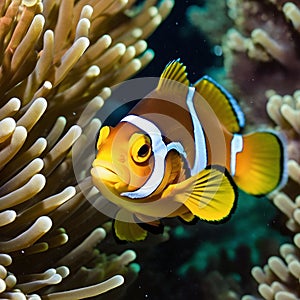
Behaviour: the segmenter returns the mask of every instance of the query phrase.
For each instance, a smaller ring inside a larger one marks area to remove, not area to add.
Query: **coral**
[[[263,298],[268,300],[274,299],[278,300],[295,299],[299,299],[300,295],[299,287],[300,271],[300,212],[299,208],[300,200],[299,190],[300,182],[300,150],[299,146],[300,138],[300,110],[299,99],[300,91],[296,91],[292,96],[287,95],[281,96],[273,92],[268,101],[267,108],[268,113],[272,120],[278,125],[277,129],[285,133],[287,140],[287,150],[289,157],[288,165],[289,183],[284,190],[273,195],[272,200],[279,209],[286,217],[286,227],[292,232],[294,244],[286,243],[280,246],[280,256],[271,256],[268,260],[267,264],[262,268],[257,266],[252,269],[252,275],[259,284],[258,289]],[[244,300],[253,298],[249,297],[242,298]]]
[[[277,92],[283,94],[290,94],[295,90],[300,88],[300,79],[298,70],[300,66],[299,47],[299,30],[300,14],[299,1],[281,1],[271,0],[265,1],[243,0],[232,0],[227,2],[229,9],[228,15],[234,20],[235,26],[228,31],[224,39],[223,47],[225,68],[229,76],[237,87],[239,91],[237,94],[244,103],[247,110],[247,117],[249,121],[259,123],[269,123],[268,117],[265,111],[265,105],[267,100],[266,91],[275,87]]]
[[[222,83],[235,95],[242,105],[247,117],[248,123],[264,123],[270,125],[270,121],[265,110],[265,105],[267,101],[266,91],[276,88],[277,92],[281,94],[290,94],[300,88],[300,79],[298,70],[300,66],[299,45],[300,38],[299,34],[300,28],[300,0],[295,1],[275,0],[225,0],[223,1],[207,1],[206,6],[202,7],[192,6],[188,11],[188,18],[192,24],[204,32],[214,48],[222,42],[222,50],[225,72],[223,68],[208,70],[208,72],[218,80],[222,79]],[[213,24],[208,20],[214,20]],[[228,7],[226,11],[225,2]],[[231,23],[227,20],[229,16]]]
[[[227,0],[228,16],[233,20],[234,24],[232,28],[225,32],[222,46],[224,57],[224,67],[227,78],[231,79],[232,83],[228,88],[241,102],[248,120],[257,127],[267,123],[270,127],[272,121],[276,123],[276,129],[285,135],[288,158],[288,168],[289,182],[281,191],[269,196],[276,207],[283,213],[280,219],[286,223],[286,230],[293,238],[294,244],[283,244],[279,249],[279,254],[274,254],[268,258],[267,263],[264,267],[254,267],[252,271],[253,276],[259,285],[258,291],[264,299],[288,300],[287,299],[300,299],[299,285],[300,273],[299,249],[300,245],[299,237],[300,227],[299,209],[300,159],[300,125],[299,121],[300,113],[300,79],[299,75],[300,61],[299,53],[300,1],[270,0],[261,1],[253,0]],[[258,299],[258,296],[244,296],[243,300]],[[205,23],[199,24],[200,27],[205,27]],[[221,27],[217,25],[217,31]]]
[[[193,5],[189,6],[186,12],[187,18],[190,24],[202,31],[203,31],[213,45],[221,45],[225,30],[226,32],[232,25],[232,20],[228,17],[227,13],[227,9],[226,2],[217,0],[206,1],[205,6],[201,6]],[[218,17],[218,22],[216,22],[216,14]]]
[[[80,143],[92,143],[100,127],[100,121],[93,117],[110,95],[109,87],[133,75],[149,63],[154,53],[148,49],[145,40],[169,13],[173,5],[173,0],[164,0],[157,5],[156,1],[148,0],[135,7],[135,0],[77,0],[45,1],[37,0],[9,0],[0,2],[0,230],[0,299],[78,299],[96,296],[122,284],[125,276],[127,281],[134,278],[137,269],[129,263],[135,259],[135,252],[129,249],[118,255],[101,253],[97,245],[107,236],[103,226],[108,218],[100,214],[84,197],[84,193],[92,189],[89,173],[89,166],[85,166],[85,160],[83,156],[74,163],[82,163],[84,171],[75,178],[72,166],[72,148],[75,143],[80,150]]]

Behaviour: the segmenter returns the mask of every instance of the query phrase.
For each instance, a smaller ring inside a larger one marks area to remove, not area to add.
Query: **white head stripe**
[[[127,115],[127,116],[123,118],[120,122],[126,122],[130,123],[144,131],[148,134],[148,133],[152,134],[153,133],[160,136],[161,138],[161,132],[157,126],[155,125],[150,121],[146,119],[136,115]]]
[[[243,150],[243,140],[242,136],[238,134],[234,134],[231,143],[231,156],[230,163],[231,175],[234,176],[236,171],[236,155]]]
[[[175,150],[179,153],[185,158],[187,158],[187,155],[184,148],[180,142],[173,142],[169,144],[168,143],[167,148],[168,153],[171,150]]]
[[[128,122],[139,128],[148,134],[151,140],[152,146],[152,150],[154,154],[154,167],[153,171],[151,175],[143,186],[137,190],[132,192],[127,192],[121,193],[121,196],[124,196],[132,198],[142,198],[146,197],[150,195],[155,191],[162,181],[164,176],[165,166],[165,158],[168,151],[167,147],[163,141],[161,133],[157,126],[156,126],[150,121],[135,115],[128,115],[120,121],[123,122]]]
[[[193,100],[195,92],[195,88],[193,87],[189,87],[186,102],[189,109],[193,124],[194,129],[195,151],[195,159],[193,167],[191,170],[191,174],[192,176],[198,173],[204,169],[207,165],[207,151],[205,138],[202,126],[198,117],[195,109]]]

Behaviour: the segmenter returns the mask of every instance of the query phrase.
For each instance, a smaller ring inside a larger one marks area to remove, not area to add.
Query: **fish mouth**
[[[109,183],[111,184],[115,184],[121,181],[118,175],[111,169],[106,167],[100,166],[96,166],[92,168],[91,173],[93,177]]]

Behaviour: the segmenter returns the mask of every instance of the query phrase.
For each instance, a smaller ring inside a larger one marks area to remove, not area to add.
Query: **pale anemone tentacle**
[[[111,94],[110,87],[135,74],[149,63],[153,57],[153,52],[149,49],[145,40],[168,15],[174,3],[170,0],[162,0],[159,5],[149,0],[143,2],[139,11],[135,9],[135,0],[126,1],[66,0],[61,1],[41,0],[7,0],[0,3],[0,201],[0,299],[70,299],[97,296],[122,284],[125,276],[134,277],[130,264],[135,258],[134,251],[110,257],[96,249],[107,232],[100,227],[109,219],[97,211],[84,197],[93,188],[89,175],[89,158],[79,152],[77,161],[81,171],[75,180],[72,162],[75,142],[80,148],[93,142],[102,123],[94,116]],[[148,10],[152,11],[145,24],[143,20]]]

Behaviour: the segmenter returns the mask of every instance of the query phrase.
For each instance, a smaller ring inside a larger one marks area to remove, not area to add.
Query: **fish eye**
[[[147,156],[150,150],[150,145],[146,144],[142,145],[138,151],[138,156],[143,158],[143,157]]]
[[[151,143],[150,139],[147,135],[141,134],[134,134],[131,139],[131,144],[130,142],[131,148],[130,153],[133,160],[137,163],[142,163],[146,161],[150,156],[152,152],[151,147]]]

